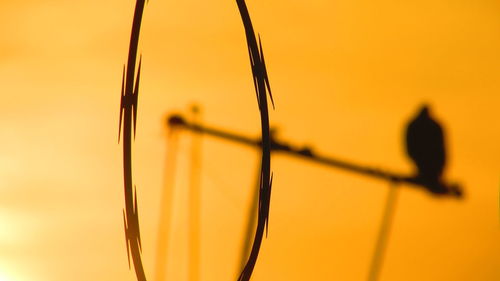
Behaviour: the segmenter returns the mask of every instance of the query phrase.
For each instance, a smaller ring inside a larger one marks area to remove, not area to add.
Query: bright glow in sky
[[[402,144],[404,126],[423,102],[430,103],[434,114],[445,126],[450,159],[445,178],[462,183],[468,193],[464,201],[437,199],[406,186],[401,191],[381,281],[441,280],[480,281],[500,280],[500,233],[498,200],[500,175],[500,36],[500,2],[487,0],[467,1],[431,0],[416,1],[318,0],[248,0],[248,5],[257,31],[261,34],[276,107],[270,119],[279,129],[278,137],[299,145],[308,144],[326,154],[390,170],[410,172],[412,168]],[[0,120],[0,269],[6,269],[5,279],[49,281],[134,280],[134,273],[128,269],[122,219],[123,194],[121,146],[117,145],[119,96],[122,66],[126,61],[134,1],[28,0],[0,2],[0,74],[2,85]],[[146,276],[153,276],[160,195],[164,182],[166,137],[164,117],[171,112],[185,112],[194,101],[201,105],[205,123],[256,136],[260,128],[243,29],[234,1],[153,1],[146,6],[140,46],[143,59],[137,136],[134,148],[134,175],[138,190]],[[277,155],[273,160],[274,179],[268,239],[264,241],[253,281],[365,280],[388,184]],[[235,280],[249,194],[255,180],[258,155],[254,150],[204,137],[202,168],[202,280]],[[187,271],[186,206],[189,153],[189,134],[183,134],[179,145],[177,182],[175,186],[170,243],[168,280],[184,280]]]

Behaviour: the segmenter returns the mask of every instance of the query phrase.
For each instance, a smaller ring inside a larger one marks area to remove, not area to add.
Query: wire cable
[[[196,281],[200,280],[200,247],[201,209],[201,135],[191,132],[191,149],[190,170],[189,193],[189,242],[188,246],[189,252],[189,281]],[[200,116],[200,109],[195,105],[192,106],[192,121],[195,123],[201,123]]]
[[[165,281],[167,270],[168,241],[172,217],[172,196],[174,191],[178,148],[178,134],[174,130],[170,130],[168,135],[167,144],[164,185],[161,196],[158,229],[157,237],[155,279],[157,281]]]
[[[398,194],[398,187],[397,182],[391,182],[391,184],[387,196],[383,215],[376,243],[375,248],[371,262],[370,269],[367,281],[376,281],[378,280],[383,263],[384,255],[386,251],[390,232],[394,217],[395,213]]]

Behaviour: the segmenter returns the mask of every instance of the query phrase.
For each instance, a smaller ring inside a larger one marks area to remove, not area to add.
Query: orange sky
[[[404,186],[401,190],[391,238],[380,280],[434,280],[481,281],[500,280],[500,223],[499,218],[500,142],[500,36],[500,3],[488,0],[466,1],[423,0],[418,2],[345,0],[331,1],[254,1],[247,2],[256,29],[261,35],[276,106],[270,120],[279,130],[278,136],[299,145],[308,144],[326,154],[394,171],[411,172],[402,141],[405,122],[414,115],[422,101],[431,104],[434,115],[445,125],[450,158],[445,177],[466,186],[466,200],[435,199],[425,192]],[[0,113],[0,275],[1,281],[135,280],[134,272],[128,270],[122,220],[123,194],[121,147],[117,143],[121,69],[126,59],[134,1],[30,0],[0,2],[0,73],[3,97]],[[137,136],[134,148],[134,171],[138,192],[146,274],[153,281],[159,199],[164,181],[166,134],[163,121],[168,112],[185,112],[194,101],[202,106],[205,123],[255,136],[259,133],[259,118],[242,24],[234,1],[151,1],[146,7],[140,44],[143,60]],[[365,280],[389,184],[278,155],[273,158],[274,183],[271,207],[269,237],[264,241],[252,281]],[[247,205],[259,158],[255,150],[204,137],[202,168],[202,280],[235,280]],[[187,280],[186,194],[189,160],[189,136],[181,133],[172,230],[168,280]]]

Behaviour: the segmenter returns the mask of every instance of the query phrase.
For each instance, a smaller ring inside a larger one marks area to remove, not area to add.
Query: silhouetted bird
[[[441,177],[446,163],[446,156],[443,130],[439,123],[430,116],[428,106],[424,105],[418,114],[408,125],[406,133],[406,138],[407,152],[409,156],[415,163],[417,170],[416,180],[424,184],[434,192],[443,192]]]

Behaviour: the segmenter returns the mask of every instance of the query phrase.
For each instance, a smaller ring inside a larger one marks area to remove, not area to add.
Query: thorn
[[[262,172],[260,178],[259,196],[259,203],[258,201],[259,210],[258,208],[259,216],[262,212],[261,211],[263,203],[262,204],[263,198],[262,200],[263,196],[263,185]]]
[[[268,232],[270,208],[271,196],[271,192],[273,180],[273,173],[271,173],[271,176],[269,184],[268,198],[269,202],[267,210],[266,221],[266,239],[268,236]]]
[[[122,84],[121,91],[120,110],[119,123],[119,127],[118,144],[120,141],[121,131],[123,114],[124,106],[124,99],[125,93],[124,95],[125,79],[125,65],[123,65]]]
[[[124,227],[125,233],[126,244],[127,254],[127,258],[128,262],[129,270],[131,269],[130,258],[129,241],[128,233],[128,229],[126,219],[125,210],[123,210]]]
[[[260,57],[262,64],[264,80],[266,84],[267,90],[268,90],[271,101],[273,108],[273,110],[275,110],[275,106],[273,98],[269,80],[268,77],[265,61],[263,50],[263,48],[261,42],[260,33],[259,35],[259,43],[260,53]]]
[[[136,211],[137,209],[137,192],[135,184],[134,187],[134,200],[133,211],[134,215],[138,213]]]
[[[137,198],[137,190],[135,185],[134,188],[134,216],[136,225],[135,228],[137,232],[137,240],[139,248],[142,254],[142,246],[140,234],[139,228],[140,230],[139,223],[138,207]]]
[[[133,107],[133,113],[134,131],[134,140],[135,138],[136,132],[137,114],[138,94],[140,78],[141,70],[142,59],[142,55],[141,54],[138,69],[138,71],[135,83],[135,87],[134,92],[132,97],[133,97],[132,105]]]
[[[251,66],[252,73],[253,77],[253,81],[254,87],[256,93],[256,97],[258,102],[259,110],[261,109],[259,93],[258,88],[256,72],[255,66],[255,62],[254,58],[252,54],[251,48],[249,44],[247,44],[247,49],[248,49]]]

